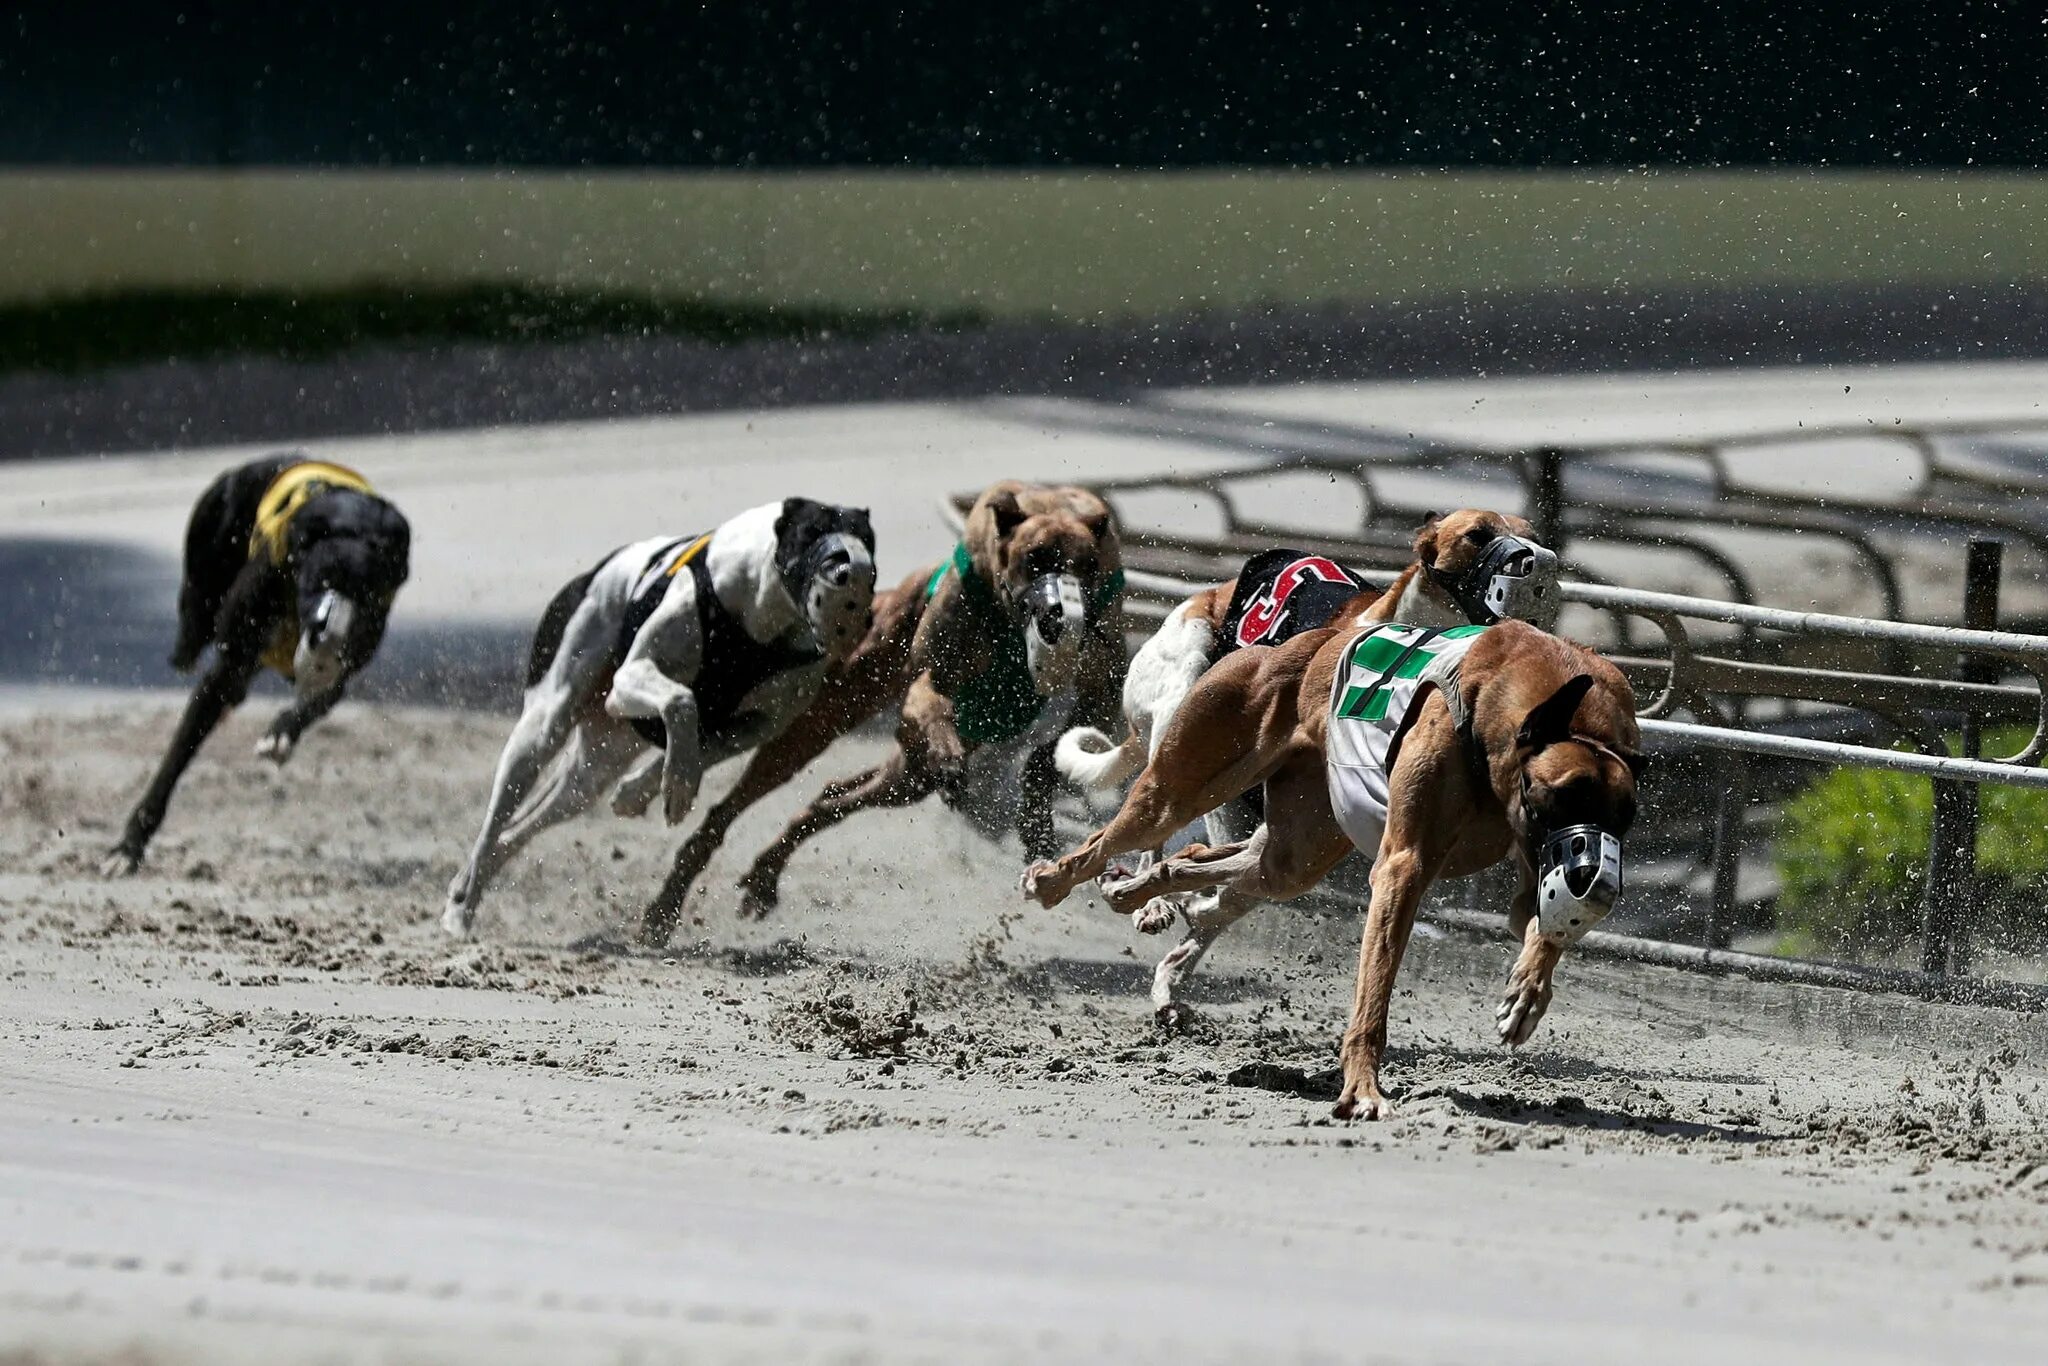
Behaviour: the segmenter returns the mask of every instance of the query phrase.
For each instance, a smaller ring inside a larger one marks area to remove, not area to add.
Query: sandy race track
[[[1269,913],[1215,954],[1194,1036],[1155,1032],[1142,994],[1152,943],[1092,902],[1028,911],[1009,891],[1017,858],[938,805],[848,823],[797,861],[780,919],[742,925],[724,884],[789,804],[748,820],[671,953],[642,953],[624,935],[673,841],[656,822],[591,821],[559,831],[507,876],[473,945],[445,942],[434,920],[505,723],[494,716],[349,705],[279,775],[248,755],[269,706],[251,705],[201,758],[142,876],[107,884],[90,871],[170,721],[166,696],[101,697],[0,724],[0,977],[0,1336],[22,1361],[536,1361],[1126,1359],[2037,1361],[2048,1332],[2048,1145],[2042,1026],[2016,1016],[1570,960],[1550,1019],[1520,1058],[1491,1046],[1487,1028],[1506,945],[1444,936],[1418,941],[1396,1017],[1394,1123],[1343,1128],[1326,1119],[1356,926],[1311,914]]]
[[[183,511],[208,476],[248,451],[199,451],[11,466],[0,501],[0,1362],[600,1362],[878,1360],[1856,1361],[2041,1361],[2048,1327],[2048,1026],[2026,1016],[1569,959],[1550,1018],[1519,1058],[1490,1042],[1505,939],[1420,938],[1394,1018],[1393,1123],[1341,1128],[1326,1117],[1359,931],[1349,918],[1269,911],[1223,941],[1198,987],[1203,1026],[1175,1037],[1152,1026],[1144,986],[1162,947],[1085,897],[1043,913],[1014,894],[1019,855],[937,804],[850,821],[797,858],[778,919],[740,923],[730,880],[801,798],[876,752],[859,737],[743,822],[669,952],[642,953],[627,935],[679,837],[653,821],[588,820],[544,837],[489,898],[477,941],[452,945],[436,925],[443,890],[473,832],[507,718],[443,705],[503,705],[534,616],[558,583],[650,522],[681,532],[788,490],[876,503],[885,576],[907,573],[951,544],[933,499],[983,479],[1222,469],[1269,458],[1217,436],[1140,436],[1096,413],[962,404],[855,406],[330,442],[310,448],[370,471],[415,519],[414,578],[363,695],[311,733],[282,775],[249,755],[278,698],[257,698],[201,754],[140,877],[109,884],[92,871],[164,743],[178,699],[162,667]],[[2040,387],[2035,368],[1942,367],[1628,378],[1626,419],[1641,437],[1751,412],[1785,427],[1856,400],[1910,415],[2005,420]],[[1532,427],[1621,400],[1521,382],[1274,393],[1304,423],[1388,419],[1417,440],[1515,405]]]

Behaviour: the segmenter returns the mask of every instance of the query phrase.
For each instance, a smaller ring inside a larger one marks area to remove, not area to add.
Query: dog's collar
[[[949,572],[957,575],[970,600],[978,605],[995,607],[1013,615],[1013,605],[1005,603],[978,570],[964,541],[957,543],[950,557],[939,565],[928,582],[925,593],[927,599],[935,596]],[[1119,568],[1102,580],[1086,607],[1091,618],[1109,606],[1121,596],[1125,586],[1125,573]]]

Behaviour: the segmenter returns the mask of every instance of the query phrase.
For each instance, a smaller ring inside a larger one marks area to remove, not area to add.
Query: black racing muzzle
[[[1483,547],[1473,565],[1462,575],[1454,576],[1432,569],[1432,574],[1474,624],[1490,625],[1509,618],[1530,619],[1554,605],[1540,601],[1555,579],[1557,556],[1540,544],[1503,532]]]

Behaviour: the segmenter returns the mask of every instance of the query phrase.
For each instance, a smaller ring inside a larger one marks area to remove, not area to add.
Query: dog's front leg
[[[1053,819],[1053,804],[1060,790],[1060,778],[1054,760],[1054,744],[1049,743],[1033,748],[1027,755],[1020,771],[1020,800],[1016,820],[1016,826],[1027,859],[1034,861],[1050,858],[1061,851]]]
[[[666,821],[672,825],[680,822],[694,803],[704,772],[698,708],[694,692],[663,673],[653,660],[644,657],[631,659],[618,670],[605,704],[608,714],[621,719],[657,719],[663,724],[666,738],[661,787]]]
[[[1395,981],[1412,930],[1419,902],[1431,876],[1418,849],[1389,840],[1384,843],[1372,874],[1372,899],[1363,933],[1352,1017],[1339,1050],[1345,1085],[1334,1113],[1338,1119],[1379,1119],[1387,1116],[1391,1108],[1379,1085],[1379,1068],[1385,1052],[1389,1009]]]
[[[952,700],[941,692],[931,673],[917,675],[908,689],[899,716],[898,739],[913,765],[939,780],[949,780],[957,776],[965,765],[968,747],[959,733]]]
[[[188,765],[224,716],[242,701],[258,667],[254,654],[241,650],[219,656],[191,695],[168,750],[149,786],[128,817],[123,836],[101,865],[106,876],[124,876],[137,870],[148,844],[164,819],[171,794]]]
[[[255,754],[281,766],[290,758],[299,739],[306,729],[330,712],[344,697],[347,683],[344,679],[325,692],[313,698],[295,702],[279,714],[255,747]]]
[[[1518,887],[1510,924],[1522,937],[1522,948],[1510,970],[1506,988],[1496,1013],[1496,1025],[1502,1043],[1515,1048],[1528,1041],[1553,1000],[1555,968],[1561,960],[1564,947],[1545,938],[1534,914],[1535,887],[1526,870],[1522,886]]]

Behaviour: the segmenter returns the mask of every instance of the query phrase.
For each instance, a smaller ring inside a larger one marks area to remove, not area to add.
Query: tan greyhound
[[[1287,900],[1311,890],[1353,847],[1377,851],[1352,1013],[1341,1051],[1345,1081],[1337,1116],[1376,1119],[1389,1111],[1378,1077],[1394,983],[1422,895],[1437,878],[1471,875],[1512,855],[1522,873],[1508,925],[1521,944],[1495,1019],[1502,1042],[1517,1046],[1530,1037],[1552,999],[1552,977],[1564,949],[1610,909],[1620,890],[1620,839],[1633,821],[1642,759],[1631,688],[1614,665],[1580,646],[1513,620],[1440,632],[1394,624],[1311,631],[1273,649],[1240,651],[1225,657],[1191,690],[1116,816],[1072,854],[1027,868],[1021,888],[1045,906],[1055,905],[1121,853],[1155,847],[1174,830],[1258,785],[1264,787],[1265,823],[1248,839],[1216,847],[1195,845],[1133,876],[1103,881],[1111,907],[1126,913],[1153,897],[1221,885],[1260,899]]]

